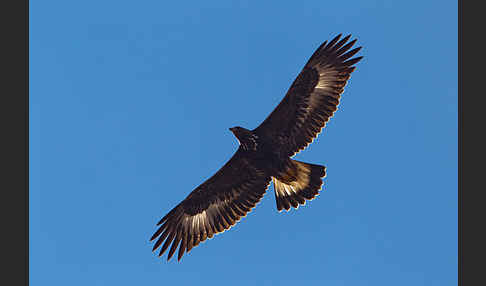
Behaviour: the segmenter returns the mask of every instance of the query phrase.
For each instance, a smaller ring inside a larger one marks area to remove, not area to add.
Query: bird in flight
[[[295,154],[304,149],[314,140],[337,109],[341,95],[355,67],[362,57],[353,57],[362,47],[352,48],[357,39],[349,41],[350,35],[342,38],[341,33],[328,43],[324,42],[312,55],[279,104],[273,111],[256,129],[250,130],[237,126],[230,129],[240,143],[239,148],[229,161],[218,171],[194,190],[181,202],[164,216],[157,224],[158,228],[151,238],[154,243],[153,252],[162,245],[159,256],[169,249],[167,260],[171,259],[179,246],[178,260],[187,252],[207,239],[232,227],[253,208],[261,200],[269,185],[273,181],[277,208],[278,212],[303,205],[317,196],[322,186],[326,168],[321,165],[306,163],[291,159]]]

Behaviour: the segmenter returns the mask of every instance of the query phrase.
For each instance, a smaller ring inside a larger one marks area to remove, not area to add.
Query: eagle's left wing
[[[340,42],[340,34],[328,43],[324,42],[314,53],[295,80],[284,98],[268,117],[254,131],[258,134],[264,134],[273,138],[275,150],[284,155],[291,156],[303,149],[316,137],[337,109],[340,97],[351,74],[355,69],[353,65],[360,61],[362,57],[351,58],[362,48],[360,47],[350,50],[357,40],[347,42],[351,36],[344,37]]]
[[[244,156],[240,147],[230,160],[214,175],[195,189],[186,198],[159,221],[159,228],[152,237],[151,241],[158,238],[153,248],[154,251],[165,241],[159,254],[160,257],[172,243],[167,260],[171,258],[179,245],[178,260],[180,260],[185,251],[189,252],[195,246],[216,234],[227,230],[248,213],[262,198],[270,182],[270,177],[254,163]]]

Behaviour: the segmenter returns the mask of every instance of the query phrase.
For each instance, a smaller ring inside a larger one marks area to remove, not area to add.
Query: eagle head
[[[239,139],[241,139],[245,136],[247,136],[251,134],[251,131],[239,126],[236,126],[228,129]]]
[[[237,126],[235,127],[229,128],[230,132],[231,130],[235,136],[244,150],[256,150],[258,137],[249,130],[242,127]]]

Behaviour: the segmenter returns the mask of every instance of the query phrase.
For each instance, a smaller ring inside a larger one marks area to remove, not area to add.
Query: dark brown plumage
[[[362,47],[351,49],[357,40],[349,41],[350,35],[340,40],[340,34],[328,43],[324,42],[313,54],[295,80],[284,98],[272,113],[254,131],[239,127],[230,128],[239,141],[240,146],[235,154],[218,172],[195,189],[180,203],[158,222],[159,227],[150,240],[155,240],[154,251],[162,245],[159,256],[169,249],[168,260],[172,257],[178,248],[178,260],[195,246],[209,238],[230,228],[249,212],[261,199],[273,180],[278,211],[285,209],[295,208],[316,197],[323,183],[322,179],[325,175],[325,167],[297,161],[290,158],[298,152],[304,149],[314,140],[337,109],[340,97],[356,63],[363,57],[352,58]]]

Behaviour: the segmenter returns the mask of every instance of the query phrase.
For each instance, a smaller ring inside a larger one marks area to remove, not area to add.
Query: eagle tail
[[[317,196],[323,183],[322,178],[325,178],[325,166],[306,163],[290,159],[290,163],[286,171],[281,173],[276,177],[272,177],[274,185],[277,208],[279,212],[283,209],[289,210],[291,206],[297,209],[299,205],[305,205],[306,200],[312,200]]]

